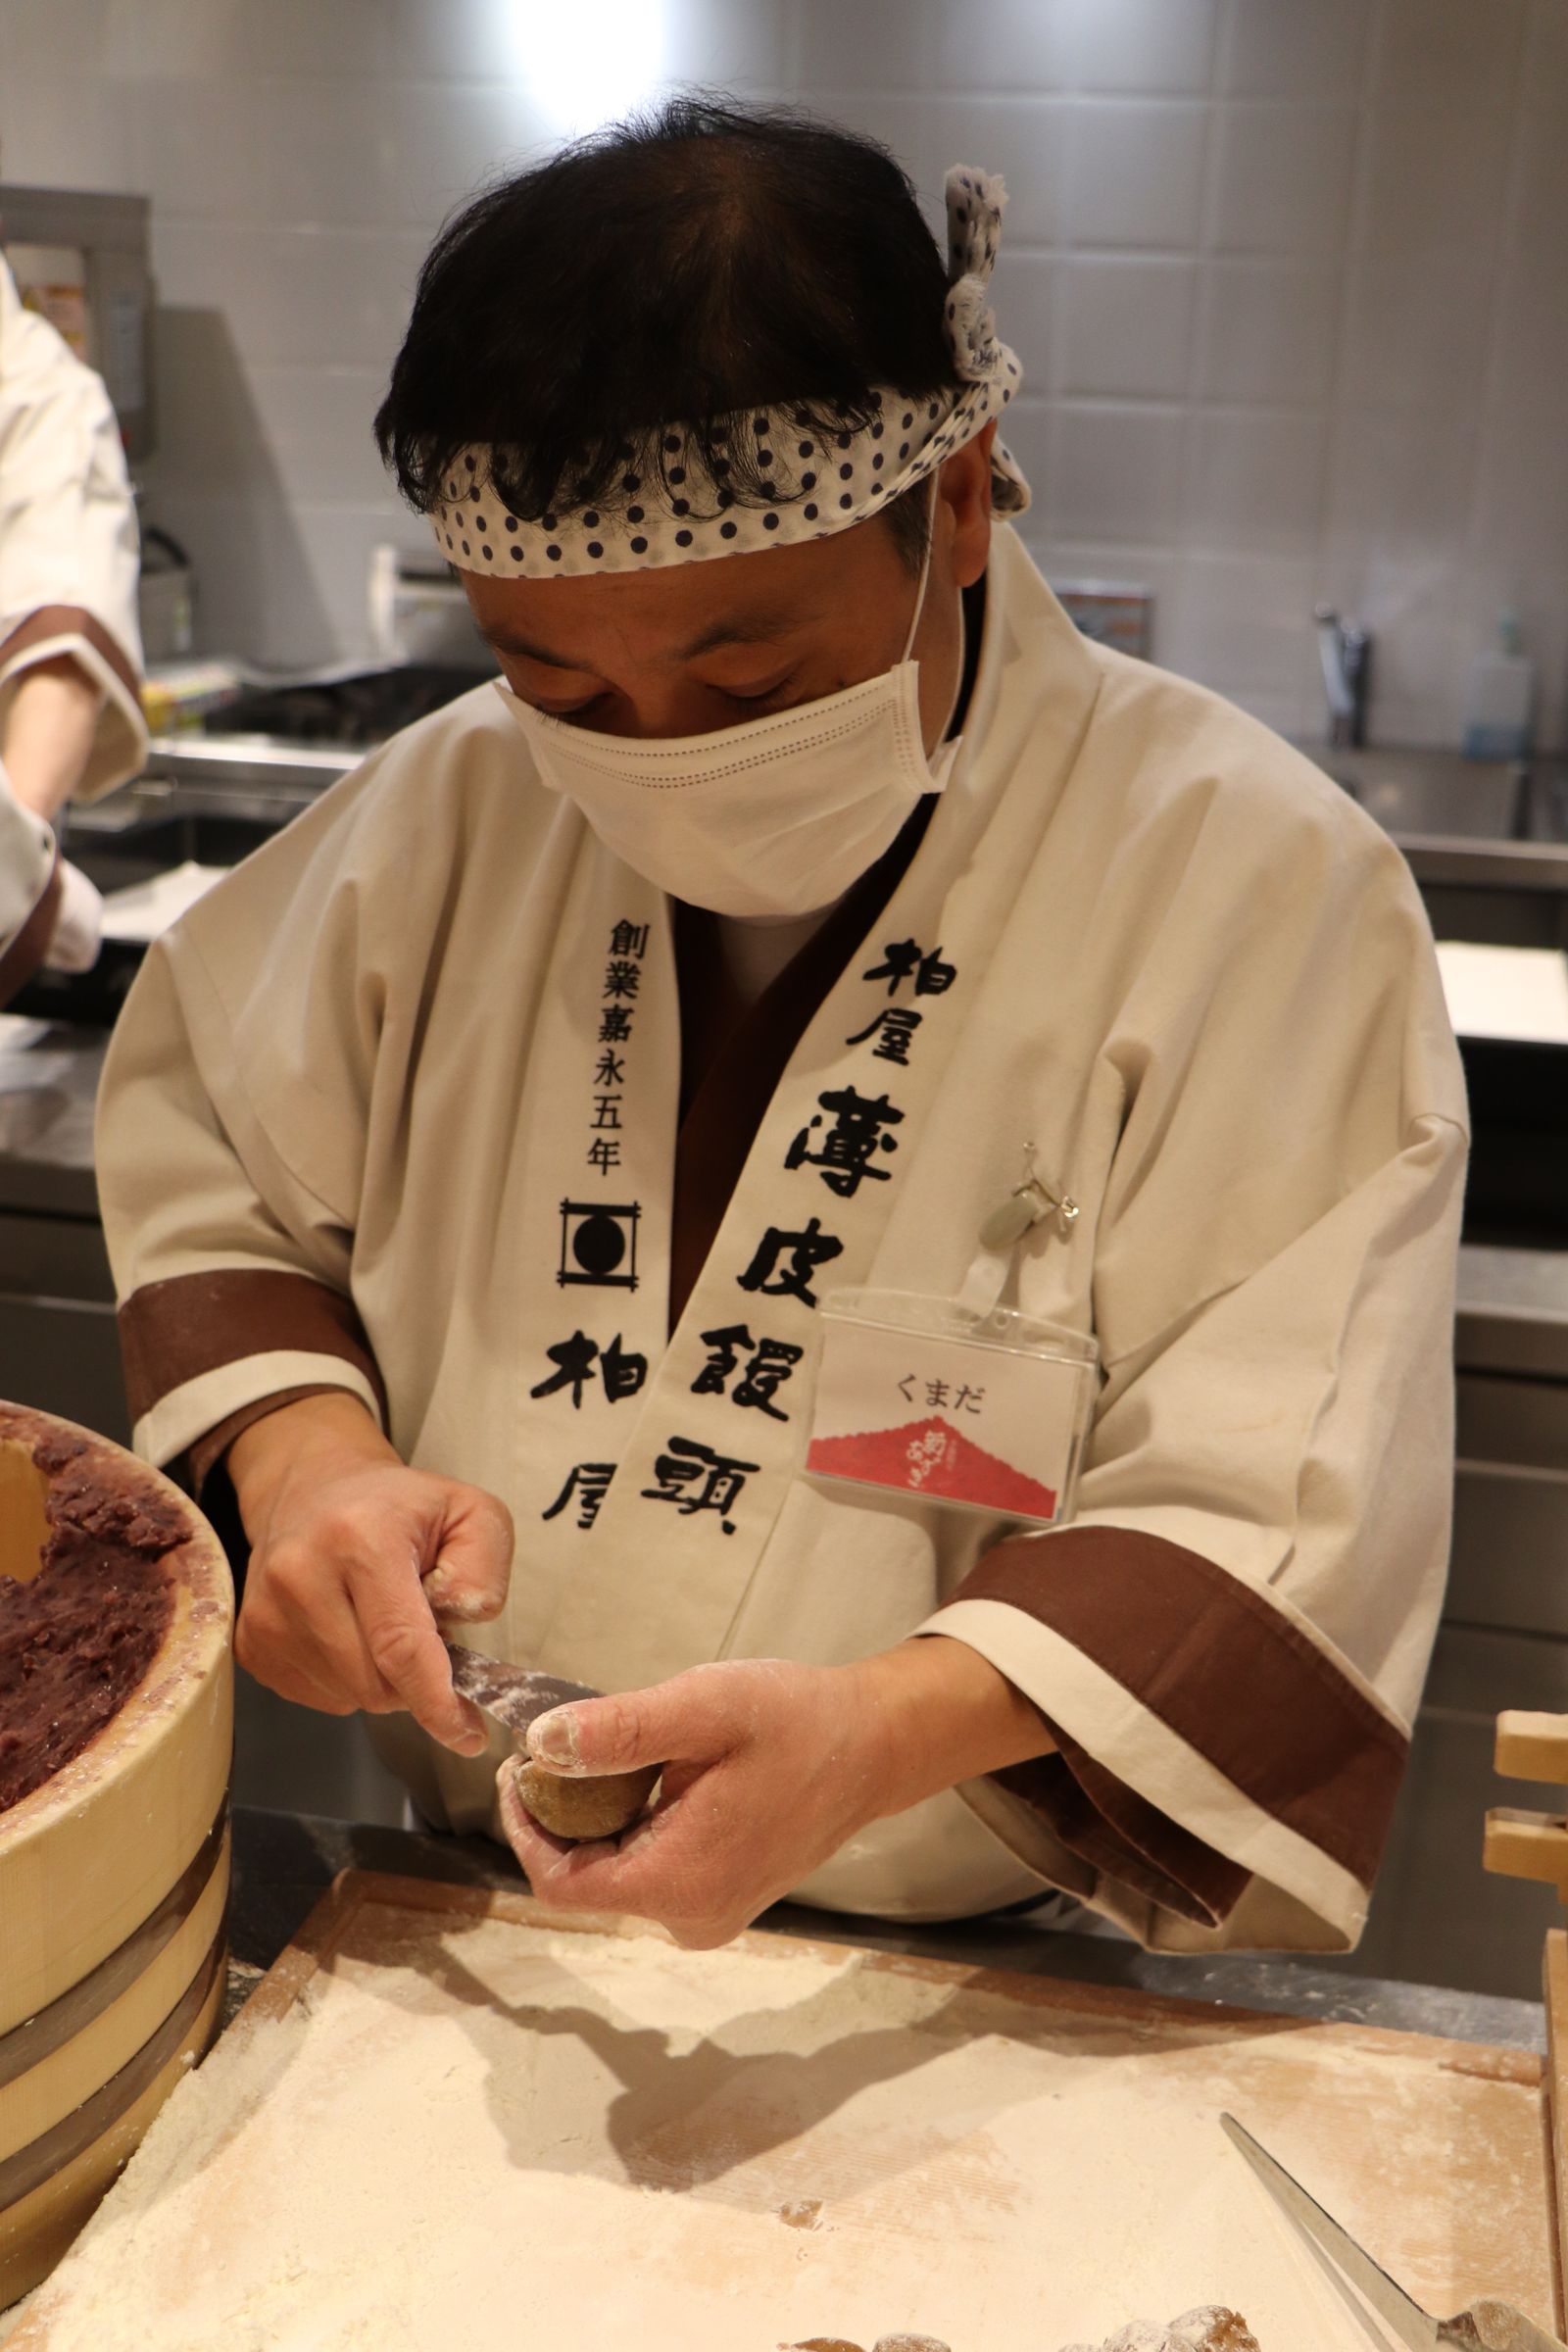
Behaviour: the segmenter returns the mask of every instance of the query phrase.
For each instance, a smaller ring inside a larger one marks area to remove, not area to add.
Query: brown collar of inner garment
[[[853,887],[748,1009],[724,964],[715,916],[704,909],[672,901],[681,1026],[681,1087],[672,1209],[669,1327],[672,1333],[706,1262],[770,1101],[805,1031],[906,874],[924,837],[937,802],[932,793],[923,797],[887,852]],[[951,735],[962,725],[978,662],[985,609],[983,580],[964,592],[964,668]]]

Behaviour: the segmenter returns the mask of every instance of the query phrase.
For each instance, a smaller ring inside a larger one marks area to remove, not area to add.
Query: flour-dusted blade
[[[1252,2168],[1278,2205],[1301,2232],[1326,2253],[1410,2352],[1437,2352],[1440,2347],[1467,2348],[1467,2352],[1568,2352],[1561,2340],[1512,2306],[1491,2297],[1479,2297],[1449,2320],[1440,2320],[1427,2313],[1238,2121],[1228,2113],[1220,2115],[1221,2130]]]
[[[1410,2352],[1434,2352],[1444,2341],[1440,2322],[1425,2311],[1240,2123],[1229,2113],[1220,2115],[1221,2129],[1256,2174],[1283,2212],[1311,2240],[1322,2247]]]
[[[464,1645],[447,1641],[444,1644],[452,1666],[454,1690],[502,1722],[522,1744],[531,1723],[557,1706],[602,1695],[590,1687],[493,1659]]]

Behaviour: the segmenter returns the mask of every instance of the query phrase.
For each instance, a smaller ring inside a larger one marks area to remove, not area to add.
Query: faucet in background
[[[1336,611],[1321,605],[1315,612],[1321,661],[1330,712],[1329,743],[1335,748],[1358,747],[1364,744],[1370,675],[1372,639],[1370,631],[1343,621]]]

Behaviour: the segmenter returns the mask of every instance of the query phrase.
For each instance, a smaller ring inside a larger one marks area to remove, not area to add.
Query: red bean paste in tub
[[[188,1534],[175,1509],[159,1499],[125,1491],[78,1462],[83,1446],[64,1440],[36,1446],[33,1461],[52,1480],[46,1505],[50,1529],[39,1573],[24,1582],[0,1575],[0,1814],[23,1800],[85,1749],[142,1682],[167,1636],[174,1605],[174,1586],[162,1561]]]

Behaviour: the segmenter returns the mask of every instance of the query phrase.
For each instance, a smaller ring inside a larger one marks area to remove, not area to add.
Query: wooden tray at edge
[[[1032,2007],[1092,2016],[1128,2028],[1161,2022],[1226,2036],[1305,2028],[1317,2037],[1341,2040],[1369,2053],[1419,2058],[1437,2070],[1541,2088],[1546,2179],[1552,2209],[1541,2218],[1552,2251],[1557,2329],[1563,2331],[1561,2249],[1568,2246],[1561,2188],[1568,2172],[1568,2144],[1555,2148],[1554,2113],[1568,2126],[1568,2082],[1555,2103],[1542,2059],[1526,2050],[1158,1995],[964,1963],[883,1952],[848,1943],[751,1932],[738,1939],[739,1948],[775,1954],[780,1946],[837,1961],[852,1951],[873,1970],[992,1993]],[[474,1919],[501,1919],[557,1932],[621,1936],[663,1933],[645,1922],[588,1914],[563,1914],[524,1893],[349,1868],[340,1873],[239,2010],[227,2033],[242,2036],[265,2022],[284,2019],[313,1976],[330,1961],[364,1910],[376,1906]],[[1553,2035],[1556,2057],[1568,2069],[1568,1936],[1559,1936],[1557,1986],[1561,2007],[1561,2036]],[[6,2352],[47,2352],[48,2338],[25,2326],[6,2343]],[[1548,1942],[1548,1986],[1552,1982],[1552,1950]]]
[[[1544,1993],[1547,2038],[1547,2056],[1542,2079],[1543,2116],[1556,2327],[1559,2336],[1568,2334],[1568,2313],[1565,2309],[1565,2278],[1568,2275],[1568,1934],[1555,1929],[1546,1935],[1544,1959]]]
[[[1547,1937],[1545,1964],[1549,2059],[1520,2049],[1142,1992],[1001,1968],[891,1953],[843,1942],[751,1932],[738,1939],[740,1948],[775,1953],[780,1944],[837,1961],[853,1950],[872,1969],[998,1994],[1029,2006],[1093,2016],[1126,2027],[1160,2022],[1242,2035],[1298,2026],[1368,2052],[1421,2059],[1435,2069],[1540,2087],[1547,2208],[1541,2217],[1550,2253],[1555,2327],[1565,2334],[1564,2275],[1568,2268],[1568,1934]],[[471,1919],[497,1918],[561,1932],[616,1936],[662,1935],[644,1921],[556,1911],[525,1893],[351,1869],[339,1873],[285,1950],[253,1989],[229,2030],[236,2033],[286,2015],[313,1975],[329,1961],[368,1906],[420,1910]]]

